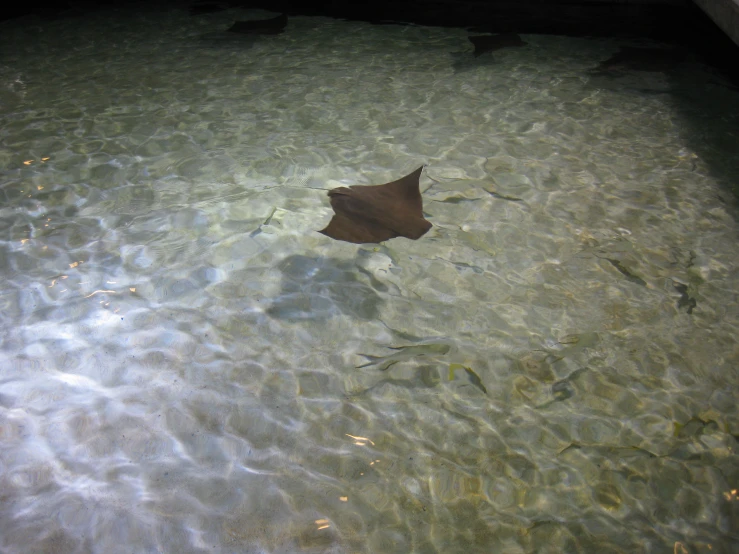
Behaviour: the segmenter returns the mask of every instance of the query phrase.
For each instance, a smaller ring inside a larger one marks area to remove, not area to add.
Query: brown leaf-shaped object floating
[[[327,227],[320,232],[334,239],[354,243],[377,243],[400,236],[416,240],[425,234],[433,225],[423,217],[419,180],[423,166],[408,175],[395,181],[381,185],[367,186],[357,185],[349,187],[339,187],[329,191],[328,195],[335,214]]]

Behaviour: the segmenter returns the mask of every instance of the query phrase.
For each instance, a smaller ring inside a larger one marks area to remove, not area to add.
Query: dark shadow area
[[[724,85],[708,81],[701,86],[683,82],[674,83],[669,94],[671,104],[680,114],[679,124],[682,138],[689,149],[693,151],[713,178],[717,181],[724,193],[719,195],[719,199],[730,207],[734,217],[739,221],[739,90],[732,90]]]
[[[361,320],[376,320],[379,316],[379,308],[382,300],[371,286],[358,280],[358,267],[354,262],[338,260],[334,258],[316,258],[298,255],[285,258],[277,267],[282,272],[281,290],[265,313],[276,319],[292,321],[313,320],[326,320],[340,313]],[[381,288],[381,283],[375,283]]]
[[[93,0],[64,1],[43,0],[34,2],[3,2],[0,6],[0,22],[13,19],[18,17],[29,16],[35,17],[40,21],[53,21],[81,16],[95,10],[101,5],[106,5],[106,1],[97,3]],[[108,1],[107,5],[115,5]]]
[[[694,77],[687,78],[683,75],[672,76],[670,96],[672,104],[681,116],[682,137],[689,148],[694,151],[726,193],[719,197],[724,203],[731,205],[733,216],[739,219],[739,48],[698,6],[691,5],[690,18],[693,23],[690,45],[701,61],[710,67],[702,82]]]
[[[619,50],[590,71],[590,85],[596,88],[623,88],[623,83],[637,72],[655,72],[666,76],[665,86],[658,89],[633,89],[634,94],[645,95],[657,94],[664,97],[677,114],[674,122],[680,133],[687,150],[692,151],[697,158],[695,165],[700,164],[719,184],[723,192],[719,197],[735,218],[739,218],[739,47],[698,7],[690,3],[685,7],[682,27],[686,32],[663,37],[662,43],[645,46],[633,46],[633,42],[624,44]]]
[[[394,23],[467,28],[476,32],[509,33],[560,34],[574,36],[649,36],[655,38],[675,33],[675,26],[685,24],[680,3],[642,3],[534,0],[476,0],[376,0],[372,2],[354,2],[346,0],[318,0],[303,2],[298,0],[246,1],[234,1],[229,4],[285,12],[292,15],[317,15],[382,24]]]

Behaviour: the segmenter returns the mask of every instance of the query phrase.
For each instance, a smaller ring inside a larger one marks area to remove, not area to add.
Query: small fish
[[[627,268],[623,266],[619,260],[612,259],[608,258],[603,258],[608,261],[621,273],[626,277],[626,279],[632,282],[643,286],[647,286],[647,284],[644,280],[630,272]]]
[[[452,363],[449,367],[449,379],[450,381],[454,380],[455,374],[456,369],[464,369],[467,375],[470,382],[479,389],[485,394],[487,394],[487,390],[482,381],[475,371],[470,368],[461,364],[456,363]]]
[[[503,195],[493,190],[490,190],[486,189],[486,190],[489,194],[495,198],[511,201],[516,202],[523,202],[523,199],[521,198],[511,196]]]
[[[396,347],[387,347],[393,350],[399,351],[389,356],[373,356],[365,354],[359,354],[371,360],[367,363],[356,367],[361,368],[376,365],[380,371],[384,371],[396,363],[418,356],[442,354],[446,354],[450,349],[449,344],[439,343],[430,343],[426,344],[402,346]]]
[[[560,340],[559,344],[565,346],[560,350],[545,350],[553,360],[555,362],[574,355],[587,348],[593,348],[600,340],[600,335],[596,332],[585,332],[587,333],[567,335]]]

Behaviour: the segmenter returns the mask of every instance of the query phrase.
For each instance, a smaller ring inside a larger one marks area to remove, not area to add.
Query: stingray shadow
[[[276,319],[292,321],[310,321],[325,320],[340,314],[363,320],[376,320],[379,316],[379,310],[382,300],[374,289],[382,290],[383,285],[369,274],[371,285],[357,280],[358,272],[367,273],[353,262],[324,257],[316,258],[300,255],[293,255],[282,260],[277,267],[282,272],[281,290],[266,311],[268,315]]]

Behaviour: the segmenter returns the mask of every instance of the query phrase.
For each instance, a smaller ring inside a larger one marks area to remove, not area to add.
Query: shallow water
[[[269,13],[234,10],[192,19],[184,10],[98,11],[56,21],[28,18],[0,23],[0,546],[4,553],[148,552],[351,553],[730,552],[737,538],[739,307],[739,231],[731,190],[737,183],[738,94],[694,58],[670,73],[591,70],[619,49],[616,41],[525,35],[528,46],[473,58],[464,29],[390,26],[295,16],[282,36],[253,38],[221,34],[235,19],[266,17]],[[317,233],[332,217],[325,190],[342,185],[384,183],[423,165],[424,210],[435,227],[417,242],[399,238],[377,246],[339,243]]]

